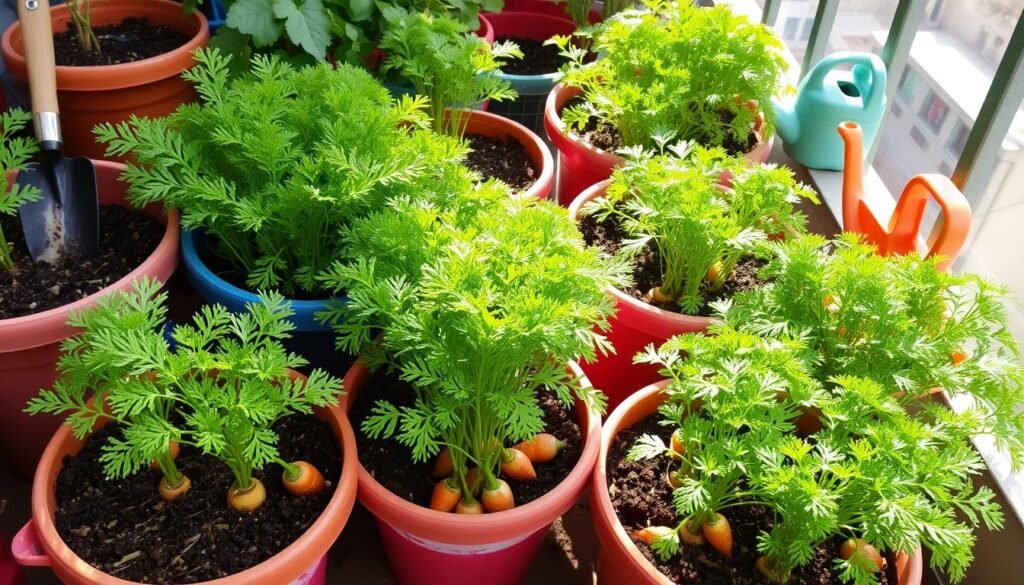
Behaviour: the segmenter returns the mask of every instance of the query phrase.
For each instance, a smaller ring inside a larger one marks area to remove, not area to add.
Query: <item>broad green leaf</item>
[[[281,25],[275,18],[275,12],[272,0],[239,0],[230,6],[227,16],[226,26],[237,30],[243,33],[251,35],[255,45],[259,47],[271,45],[279,39],[282,31]]]

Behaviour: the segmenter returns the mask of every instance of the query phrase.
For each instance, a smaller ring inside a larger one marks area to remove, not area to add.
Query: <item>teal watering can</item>
[[[855,52],[838,52],[823,58],[800,83],[795,101],[790,104],[775,102],[777,132],[782,139],[785,152],[795,161],[810,169],[842,170],[844,162],[844,146],[836,131],[838,125],[847,121],[856,122],[862,129],[864,140],[864,152],[870,151],[885,111],[887,75],[885,65],[879,57],[871,53]],[[852,70],[838,70],[841,65],[852,65]]]

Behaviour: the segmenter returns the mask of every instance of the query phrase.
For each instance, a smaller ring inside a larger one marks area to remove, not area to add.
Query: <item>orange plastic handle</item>
[[[846,146],[844,161],[843,199],[842,205],[844,230],[863,234],[866,240],[875,245],[881,254],[905,254],[916,251],[925,209],[930,199],[935,199],[942,211],[943,219],[939,232],[927,253],[927,257],[942,256],[939,267],[945,271],[955,260],[968,236],[972,216],[969,204],[961,192],[947,177],[937,174],[920,174],[912,178],[905,187],[886,228],[863,200],[862,173],[862,131],[855,122],[843,122],[837,129]]]

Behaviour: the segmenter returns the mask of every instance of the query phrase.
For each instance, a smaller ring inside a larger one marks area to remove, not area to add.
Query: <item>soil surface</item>
[[[622,290],[627,294],[666,311],[682,313],[677,304],[670,302],[655,302],[649,299],[647,294],[653,287],[662,285],[662,269],[656,245],[651,244],[633,258],[633,286]],[[758,276],[758,272],[765,262],[756,258],[744,258],[739,261],[721,289],[711,292],[706,291],[706,283],[702,284],[701,292],[704,296],[705,302],[697,316],[710,316],[714,314],[709,304],[719,300],[729,298],[740,292],[755,289],[764,285],[765,281]],[[616,254],[621,247],[626,235],[618,219],[612,218],[600,223],[591,216],[582,216],[580,220],[580,227],[586,244],[599,247],[610,254]]]
[[[100,206],[100,242],[102,247],[100,256],[84,260],[67,256],[59,264],[33,263],[29,254],[18,217],[0,214],[0,228],[10,244],[15,269],[11,271],[0,271],[0,319],[14,318],[44,311],[75,302],[112,284],[139,266],[156,248],[164,235],[165,227],[160,221],[141,211],[117,205]]]
[[[675,526],[679,523],[672,501],[672,489],[665,480],[667,468],[663,459],[630,462],[624,458],[635,440],[642,434],[658,434],[667,442],[671,431],[658,423],[658,416],[651,416],[628,429],[619,432],[610,451],[607,464],[609,493],[616,513],[627,534],[652,525]],[[655,567],[675,583],[683,585],[763,585],[767,582],[753,567],[760,554],[756,549],[758,533],[773,529],[773,520],[768,508],[750,505],[731,508],[728,518],[734,539],[733,556],[727,559],[708,545],[699,546],[683,545],[678,554],[666,562],[661,561],[643,541],[631,536],[634,544]],[[833,571],[833,559],[837,558],[842,541],[836,538],[819,547],[816,556],[809,564],[794,571],[787,585],[840,585],[844,584]],[[896,585],[894,556],[886,554],[886,569],[879,573],[879,585]]]
[[[393,439],[372,439],[362,430],[362,423],[370,415],[373,404],[380,400],[387,400],[400,408],[414,402],[415,394],[411,386],[381,371],[372,375],[367,385],[360,392],[350,412],[350,419],[356,431],[360,462],[381,485],[406,500],[424,507],[428,506],[435,483],[430,477],[434,462],[412,463],[410,449]],[[534,481],[522,482],[505,478],[513,493],[516,506],[521,506],[546,494],[566,478],[578,462],[582,446],[580,428],[575,418],[575,410],[564,407],[551,393],[542,390],[538,395],[540,406],[544,413],[545,431],[565,441],[567,445],[552,461],[534,465],[538,477]]]
[[[466,134],[466,139],[473,151],[467,157],[466,165],[487,179],[494,178],[502,181],[518,191],[523,191],[533,185],[540,173],[540,169],[536,168],[525,147],[517,140],[510,136],[502,139],[473,134]]]
[[[501,68],[504,73],[515,75],[542,75],[557,72],[569,60],[560,53],[559,47],[552,45],[545,45],[543,41],[522,37],[500,37],[495,39],[496,42],[511,41],[518,45],[523,54],[523,59],[508,59]]]
[[[612,125],[606,122],[600,122],[592,116],[583,130],[575,132],[584,142],[608,152],[614,152],[623,147],[628,145],[624,145],[618,130]],[[752,130],[748,135],[746,143],[740,144],[731,137],[727,137],[722,146],[731,154],[745,153],[753,149],[757,143],[757,136]],[[582,96],[577,96],[566,101],[562,108],[581,105],[586,102]],[[709,143],[711,139],[697,139],[698,143],[705,144]],[[725,119],[729,114],[722,112],[719,117]]]
[[[126,18],[119,24],[92,27],[99,44],[100,52],[83,51],[77,31],[70,23],[67,30],[53,35],[56,65],[63,66],[101,66],[140,61],[170,52],[186,44],[191,37],[166,26],[151,24],[146,18]]]
[[[268,500],[253,514],[238,513],[228,508],[225,497],[233,479],[225,463],[183,445],[177,461],[180,470],[192,480],[192,489],[178,501],[166,504],[157,493],[160,472],[147,470],[123,480],[106,480],[99,459],[104,438],[117,431],[113,424],[95,434],[76,457],[66,457],[56,484],[56,529],[68,546],[88,563],[113,576],[135,582],[162,584],[194,583],[220,578],[245,570],[269,558],[295,541],[322,513],[333,493],[341,472],[341,450],[328,424],[312,417],[299,415],[286,418],[273,427],[280,434],[279,449],[284,460],[304,459],[314,464],[329,482],[325,492],[306,499],[287,493],[280,480],[281,469],[273,464],[253,474],[264,482]]]

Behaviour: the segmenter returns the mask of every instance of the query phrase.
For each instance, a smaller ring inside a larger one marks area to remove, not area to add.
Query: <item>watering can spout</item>
[[[780,137],[784,143],[794,143],[799,139],[800,131],[799,119],[793,104],[785,104],[775,100],[773,104],[775,110],[776,130]]]
[[[838,132],[845,146],[843,174],[843,230],[848,231],[861,231],[859,216],[859,203],[863,196],[862,168],[863,154],[863,135],[861,127],[856,122],[846,121],[838,125]]]

